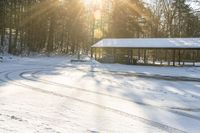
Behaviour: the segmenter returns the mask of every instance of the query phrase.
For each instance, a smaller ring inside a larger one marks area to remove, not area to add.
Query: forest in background
[[[144,38],[193,37],[200,37],[200,0],[124,0],[0,0],[0,53],[9,53],[15,55],[28,55],[32,52],[41,53],[55,53],[74,54],[78,52],[87,53],[90,51],[90,46],[102,38]]]

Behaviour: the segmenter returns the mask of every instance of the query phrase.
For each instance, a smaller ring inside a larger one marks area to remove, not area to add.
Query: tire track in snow
[[[85,92],[91,93],[95,94],[109,97],[121,100],[128,102],[134,103],[139,105],[146,106],[154,108],[158,108],[175,114],[187,117],[198,120],[200,121],[200,117],[196,116],[186,113],[178,111],[177,110],[187,111],[191,111],[196,112],[200,111],[200,109],[196,108],[187,108],[173,107],[163,106],[159,106],[148,104],[141,102],[134,101],[130,99],[120,97],[98,92],[89,90],[76,87],[66,85],[51,81],[51,82],[47,80],[43,80],[39,79],[40,78],[34,75],[35,74],[39,72],[41,72],[41,70],[39,71],[31,72],[31,71],[25,72],[20,73],[20,77],[26,80],[34,81],[35,82],[39,82],[49,85],[64,87],[70,89],[72,89]],[[30,76],[35,79],[31,79],[24,76],[25,75],[29,73],[30,72]],[[46,69],[45,71],[47,71]]]
[[[183,95],[169,91],[170,90],[164,90],[166,91],[163,90],[158,91],[164,93],[165,93],[165,92],[178,95],[182,96],[187,95],[196,99],[200,100],[200,96],[196,96],[182,89],[181,91],[184,92],[184,95]],[[182,108],[183,109],[179,108],[174,107],[174,108],[171,109],[175,109],[187,111],[200,111],[200,107],[199,109],[190,109],[184,108],[186,109]],[[142,88],[144,89],[133,88],[139,90],[143,90],[155,92],[159,92],[156,90],[149,89],[147,88],[148,89],[144,88],[146,89]],[[114,83],[118,84],[120,86],[125,86],[126,84],[125,85],[121,83],[119,83],[115,81],[114,82]],[[110,82],[113,82],[112,80],[104,78],[106,80]]]
[[[146,105],[147,107],[147,105],[151,106],[152,105],[148,104],[145,103],[132,101],[131,99],[123,98],[121,97],[108,94],[95,91],[92,91],[90,90],[77,87],[71,86],[68,85],[55,82],[42,79],[39,79],[39,77],[36,77],[35,74],[39,72],[40,72],[42,71],[37,71],[33,73],[30,74],[30,76],[34,79],[28,78],[25,76],[23,76],[30,72],[31,71],[29,71],[27,72],[20,73],[20,77],[26,80],[37,82],[40,82],[48,85],[52,85],[56,86],[63,87],[70,89],[72,89],[85,92],[96,94],[104,96],[106,96],[122,100],[131,102],[136,103],[142,105]]]
[[[132,73],[134,72],[120,72],[109,70],[102,71],[96,70],[91,70],[87,69],[89,70],[87,71],[83,69],[77,68],[76,70],[82,71],[85,72],[94,72],[102,74],[116,75],[130,77],[136,77],[149,79],[164,80],[168,81],[172,81],[177,82],[175,81],[196,82],[200,82],[200,78],[189,77],[183,76],[173,76],[167,75],[153,74],[149,74],[136,72]]]
[[[170,126],[166,125],[153,121],[147,119],[131,114],[125,112],[109,107],[101,105],[91,102],[80,99],[73,97],[72,97],[65,95],[53,92],[54,91],[50,91],[44,90],[39,88],[24,84],[18,82],[12,79],[9,75],[13,73],[13,72],[14,71],[5,73],[4,77],[9,81],[13,81],[10,83],[19,86],[36,91],[46,94],[52,95],[60,97],[65,98],[78,102],[90,105],[97,107],[106,111],[109,111],[117,114],[122,116],[132,118],[134,120],[136,120],[151,126],[154,127],[155,127],[164,131],[176,133],[186,133],[183,131]],[[8,81],[3,80],[6,82]],[[14,72],[16,72],[15,70]]]
[[[41,70],[33,72],[32,72],[31,71],[30,76],[35,79],[31,79],[24,76],[27,72],[20,73],[20,76],[25,79],[28,80],[37,81],[42,82],[42,83],[56,86],[65,87],[69,89],[74,89],[87,92],[91,93],[95,93],[96,94],[110,97],[126,101],[138,104],[140,105],[153,107],[163,109],[173,109],[187,111],[192,111],[196,112],[200,111],[200,108],[186,108],[176,107],[160,106],[153,105],[142,102],[134,101],[130,99],[126,98],[124,98],[117,96],[111,95],[104,93],[93,91],[90,90],[77,87],[70,86],[68,85],[55,82],[46,80],[44,79],[39,79],[39,77],[35,75],[38,73],[43,71]],[[200,118],[196,118],[199,120],[200,120]],[[186,93],[188,92],[183,91]],[[200,97],[197,98],[200,99]],[[46,69],[45,71],[47,71]]]
[[[33,81],[38,82],[38,81],[43,83],[56,86],[65,87],[69,89],[73,89],[77,90],[91,93],[101,95],[106,96],[117,99],[123,100],[125,101],[134,103],[139,105],[153,107],[153,108],[157,108],[165,110],[169,112],[175,113],[175,114],[187,117],[198,120],[200,121],[200,117],[195,116],[190,114],[178,111],[176,110],[190,111],[195,112],[199,112],[200,110],[200,109],[188,108],[171,107],[165,106],[159,106],[148,104],[141,102],[134,101],[130,99],[120,97],[107,94],[94,91],[89,90],[76,87],[71,86],[67,86],[67,85],[54,82],[51,81],[51,82],[47,80],[40,80],[34,75],[42,71],[46,71],[48,70],[44,68],[38,69],[40,68],[33,68],[35,69],[25,69],[30,71],[27,71],[20,73],[20,77],[24,79]],[[30,77],[37,78],[37,80],[28,78],[23,75],[28,73],[30,72],[32,72]],[[0,72],[0,74],[5,72],[9,72],[7,71],[2,71],[4,72]],[[17,71],[15,70],[16,71],[11,71],[13,72]],[[20,70],[21,69],[17,70],[20,71]],[[35,71],[35,70],[39,70],[37,71]],[[2,81],[1,78],[0,81]],[[43,69],[45,70],[40,70]],[[22,70],[24,70],[23,68]],[[34,70],[34,71],[34,72],[32,71]]]

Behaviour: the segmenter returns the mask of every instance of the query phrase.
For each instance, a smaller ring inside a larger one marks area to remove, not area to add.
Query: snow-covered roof
[[[107,48],[113,48],[111,47],[120,48],[200,48],[200,38],[138,38],[140,39],[132,38],[124,39],[126,38],[122,39],[104,39],[98,42],[91,47],[98,48],[98,47]]]

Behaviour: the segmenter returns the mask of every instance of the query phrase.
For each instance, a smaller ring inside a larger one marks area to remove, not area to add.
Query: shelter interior
[[[98,48],[99,47],[93,47],[91,51],[91,57],[96,59],[98,61],[104,63],[111,63],[130,64],[138,64],[143,65],[141,64],[148,65],[159,65],[178,66],[184,66],[189,65],[198,66],[200,63],[200,49],[182,48],[106,48],[102,47]]]

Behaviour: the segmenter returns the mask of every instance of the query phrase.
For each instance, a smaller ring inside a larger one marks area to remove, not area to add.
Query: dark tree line
[[[2,52],[6,49],[8,53],[15,54],[21,54],[25,53],[28,54],[31,52],[45,52],[49,53],[53,52],[68,53],[75,53],[79,45],[87,42],[87,32],[85,32],[84,20],[84,7],[80,0],[67,0],[63,1],[57,0],[0,0],[0,25],[1,47]]]
[[[151,0],[151,4],[145,2],[141,0],[114,0],[113,11],[111,17],[111,30],[110,30],[112,37],[136,37],[134,38],[143,37],[156,37],[154,38],[161,37],[200,37],[200,12],[194,10],[190,5],[192,1],[180,0]],[[200,7],[198,3],[199,1],[193,1],[193,6]]]
[[[80,51],[88,53],[91,45],[102,38],[116,38],[129,37],[133,38],[150,37],[200,37],[200,1],[196,0],[189,1],[185,0],[152,0],[151,3],[146,3],[142,0],[101,0],[101,3],[96,3],[92,1],[91,5],[85,7],[84,0],[0,0],[0,48],[1,52],[6,52],[17,55],[22,54],[30,54],[30,52],[34,52],[39,53],[43,52],[48,53],[58,53],[73,54]],[[196,5],[194,10],[191,5]]]

